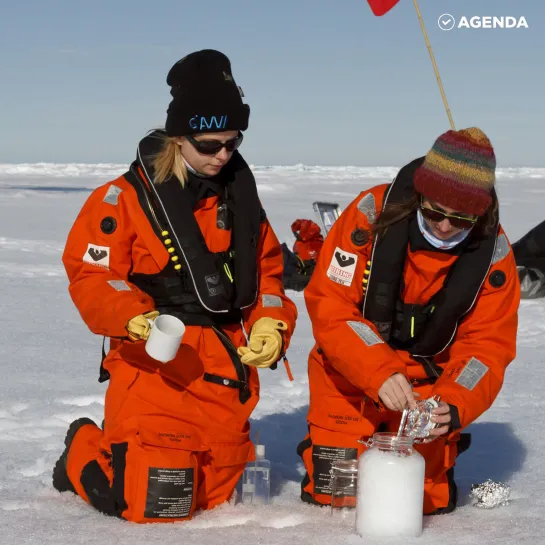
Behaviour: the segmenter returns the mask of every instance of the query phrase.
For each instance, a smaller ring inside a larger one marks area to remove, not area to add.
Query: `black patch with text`
[[[149,467],[146,503],[144,517],[149,518],[187,518],[191,514],[194,492],[194,468],[188,468],[181,469],[175,468],[157,468]]]
[[[358,448],[343,448],[326,446],[314,445],[312,451],[314,490],[315,494],[331,495],[331,470],[334,463],[341,460],[355,460],[358,456]]]

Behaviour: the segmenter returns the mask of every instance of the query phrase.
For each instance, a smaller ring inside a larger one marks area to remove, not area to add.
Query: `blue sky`
[[[165,78],[170,67],[189,52],[204,48],[220,49],[230,57],[236,82],[242,86],[252,110],[249,127],[241,152],[253,164],[399,165],[425,153],[438,135],[450,128],[412,1],[403,0],[385,17],[374,17],[365,0],[191,0],[94,0],[89,2],[61,0],[4,0],[0,5],[0,162],[131,162],[138,142],[148,129],[162,125],[170,97]],[[545,146],[542,135],[545,129],[545,3],[530,0],[418,0],[457,128],[478,125],[490,135],[500,166],[545,166]],[[530,29],[466,29],[440,30],[436,20],[443,13],[459,16],[525,16]]]

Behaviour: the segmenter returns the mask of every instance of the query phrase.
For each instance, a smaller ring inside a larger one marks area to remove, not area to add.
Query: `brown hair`
[[[370,227],[370,233],[374,236],[382,236],[389,227],[403,220],[416,211],[419,206],[420,200],[420,195],[415,192],[411,198],[403,202],[397,203],[387,204],[382,212],[380,212],[377,221]],[[485,214],[479,218],[473,229],[474,236],[481,237],[492,234],[498,219],[499,204],[495,190],[491,192],[492,202]]]

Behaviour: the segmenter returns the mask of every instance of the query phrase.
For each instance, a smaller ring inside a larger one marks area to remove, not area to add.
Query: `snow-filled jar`
[[[358,464],[358,483],[356,513],[356,532],[361,536],[373,536],[382,537],[391,536],[414,537],[422,534],[425,464],[424,457],[413,448],[413,438],[405,436],[398,437],[396,433],[375,433],[367,444],[369,448],[360,456]]]

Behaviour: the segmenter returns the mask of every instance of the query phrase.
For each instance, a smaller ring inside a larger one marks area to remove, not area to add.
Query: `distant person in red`
[[[321,234],[319,226],[311,220],[303,219],[297,219],[292,223],[291,228],[296,240],[293,247],[293,252],[303,261],[316,261],[322,247],[324,240]]]

